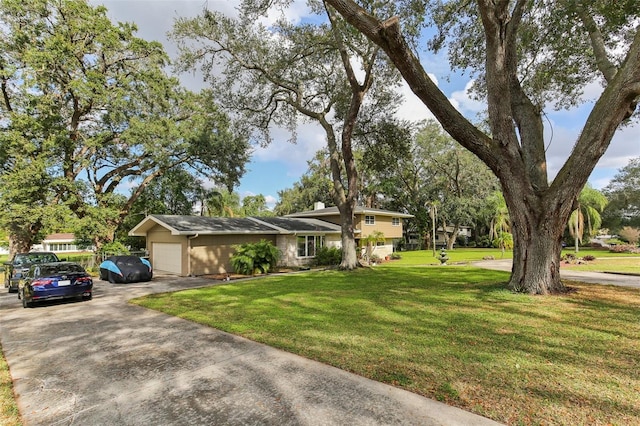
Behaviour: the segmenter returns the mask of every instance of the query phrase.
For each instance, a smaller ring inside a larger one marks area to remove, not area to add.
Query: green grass
[[[517,295],[504,289],[509,274],[463,266],[435,267],[397,267],[398,263],[390,262],[379,266],[351,272],[329,271],[277,276],[136,299],[133,303],[159,310],[317,360],[351,372],[457,406],[508,424],[623,425],[640,423],[640,291],[631,289],[571,283],[577,291],[566,295],[548,297]]]
[[[0,424],[4,426],[19,426],[22,424],[16,402],[14,397],[12,380],[10,374],[5,358],[0,354]]]
[[[503,254],[499,249],[469,248],[458,248],[451,250],[446,250],[449,257],[448,264],[463,263],[467,263],[482,260],[487,257],[492,257],[495,259],[512,259],[512,251],[505,251]],[[414,251],[398,252],[401,258],[390,263],[396,266],[406,266],[410,265],[414,266],[425,265],[440,265],[438,258],[440,254],[440,250],[436,250],[436,257],[434,257],[432,250],[422,250],[418,251]]]

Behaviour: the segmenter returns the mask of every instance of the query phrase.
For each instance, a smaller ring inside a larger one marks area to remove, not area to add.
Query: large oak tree
[[[326,0],[348,21],[385,51],[414,92],[454,139],[481,159],[499,178],[509,211],[514,242],[514,260],[509,286],[513,291],[542,294],[566,291],[559,274],[562,234],[577,198],[597,163],[607,149],[617,129],[634,114],[640,94],[640,2],[633,0],[622,1],[596,0],[590,2],[567,0],[461,0],[404,3],[425,5],[442,32],[432,45],[437,47],[449,41],[452,64],[476,72],[479,89],[486,98],[490,135],[486,134],[462,115],[428,76],[413,47],[403,33],[414,28],[397,17],[380,14],[351,0]],[[547,102],[554,100],[560,106],[576,103],[585,85],[600,80],[604,89],[594,104],[570,155],[553,180],[549,181],[543,126],[543,115]]]
[[[107,18],[105,7],[92,7],[82,0],[35,0],[28,2],[5,0],[0,4],[0,65],[1,101],[0,144],[3,160],[0,170],[0,180],[6,189],[0,194],[3,203],[11,213],[3,222],[9,228],[16,250],[28,249],[39,231],[53,223],[61,207],[69,209],[76,215],[79,234],[92,234],[96,244],[109,240],[136,200],[152,180],[174,167],[185,165],[188,169],[229,187],[237,184],[249,155],[248,139],[232,132],[229,119],[216,108],[210,93],[194,94],[180,87],[179,82],[164,71],[169,61],[160,44],[135,37],[136,27],[130,24],[114,24]],[[126,194],[123,184],[128,184],[134,189]]]
[[[299,119],[315,122],[324,131],[329,152],[334,201],[340,212],[343,258],[340,267],[347,270],[357,267],[356,246],[354,231],[354,212],[358,190],[358,175],[353,150],[353,135],[358,121],[369,120],[379,114],[393,114],[398,98],[392,89],[400,80],[393,67],[389,67],[379,47],[354,30],[338,15],[322,1],[311,1],[312,9],[321,16],[322,23],[297,25],[283,20],[268,27],[256,24],[265,2],[248,0],[243,3],[241,19],[233,19],[216,12],[205,11],[199,18],[177,20],[173,34],[182,47],[182,63],[185,68],[200,67],[224,106],[241,115],[248,125],[259,132],[264,143],[270,142],[270,133],[274,126],[285,127],[295,134]]]

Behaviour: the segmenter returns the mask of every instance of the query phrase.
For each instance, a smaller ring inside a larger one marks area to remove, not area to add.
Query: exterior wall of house
[[[231,273],[234,271],[230,260],[235,251],[233,246],[248,243],[256,243],[265,240],[269,241],[276,245],[276,235],[247,235],[233,234],[231,235],[206,235],[195,238],[190,241],[191,251],[191,275],[202,275]]]
[[[371,255],[383,259],[387,256],[390,256],[393,252],[393,240],[386,239],[383,245],[376,245],[373,249]],[[362,247],[363,253],[366,251],[366,247]]]
[[[364,215],[365,214],[356,216],[355,229],[360,229],[361,231],[360,238],[365,238],[370,235],[375,231],[379,231],[384,235],[385,239],[393,239],[402,238],[402,219],[398,220],[399,225],[393,225],[393,217],[372,214]],[[367,224],[365,221],[365,216],[374,216],[374,224]]]
[[[293,235],[278,235],[276,245],[282,255],[279,261],[279,266],[303,266],[308,265],[311,259],[307,258],[299,258],[297,255],[297,236]]]
[[[340,218],[339,214],[337,215],[321,216],[315,217],[318,219],[331,223],[335,224],[339,226],[341,225]]]
[[[354,216],[354,229],[362,231],[357,238],[365,238],[372,232],[377,230],[383,233],[386,238],[390,239],[403,238],[403,223],[401,218],[399,218],[399,225],[392,225],[393,216],[374,214],[359,214]],[[337,225],[341,224],[339,215],[334,215],[332,216],[318,216],[317,219],[323,220]],[[375,218],[375,224],[371,225],[365,224],[365,216],[369,215],[373,215]]]
[[[297,252],[297,235],[279,235],[277,238],[276,247],[281,251],[281,257],[279,262],[279,266],[307,266],[313,261],[313,257],[298,257]],[[341,239],[339,234],[331,234],[325,236],[325,247],[334,247],[341,248]]]

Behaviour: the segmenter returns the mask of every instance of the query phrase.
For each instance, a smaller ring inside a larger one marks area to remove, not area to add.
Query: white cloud
[[[413,92],[404,79],[400,87],[400,92],[405,100],[402,105],[398,110],[396,116],[401,119],[413,121],[418,121],[422,120],[433,119],[434,117],[430,110],[427,107]],[[428,74],[434,83],[438,84],[437,78],[433,74]]]
[[[470,92],[475,83],[474,80],[469,80],[465,85],[464,89],[462,90],[452,92],[449,100],[462,114],[468,117],[473,121],[477,115],[486,111],[486,102],[476,100],[471,98]]]
[[[300,176],[307,168],[307,160],[310,160],[315,154],[319,150],[326,146],[326,135],[319,125],[312,123],[304,123],[298,126],[296,143],[290,142],[291,136],[288,130],[276,128],[272,130],[272,134],[273,142],[266,147],[256,147],[252,157],[253,161],[260,162],[266,162],[277,161],[286,164],[288,168],[286,171],[287,175]]]

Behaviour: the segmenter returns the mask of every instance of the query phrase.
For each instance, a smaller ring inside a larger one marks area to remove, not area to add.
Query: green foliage
[[[274,213],[279,216],[310,210],[315,202],[322,202],[328,206],[334,204],[332,193],[331,171],[329,165],[327,149],[324,149],[317,152],[312,160],[307,161],[307,170],[301,177],[299,181],[294,183],[294,187],[278,191],[279,200],[275,206]]]
[[[321,247],[316,250],[316,255],[314,259],[314,264],[320,266],[335,266],[340,264],[342,257],[342,253],[341,249],[331,246],[333,247]]]
[[[569,232],[572,237],[574,237],[576,250],[582,242],[584,237],[588,238],[592,236],[597,232],[601,225],[601,218],[600,214],[606,206],[608,202],[604,194],[587,184],[581,191],[577,201],[578,203],[577,207],[571,214],[568,222]]]
[[[109,243],[104,244],[100,249],[100,253],[106,255],[127,255],[131,253],[125,245],[118,241],[114,241]]]
[[[431,234],[432,220],[428,208],[437,207],[436,227],[441,227],[443,223],[455,226],[470,225],[485,220],[478,214],[486,211],[491,194],[498,188],[498,181],[488,168],[477,158],[461,147],[434,121],[427,121],[415,129],[405,123],[398,131],[398,139],[392,143],[368,144],[363,160],[367,169],[374,171],[377,181],[376,187],[385,197],[385,208],[411,213],[416,217],[408,221],[408,229],[415,229],[422,237]]]
[[[280,256],[279,250],[269,241],[262,240],[257,243],[247,243],[234,246],[235,252],[231,258],[231,264],[236,272],[245,275],[252,275],[256,273],[268,273],[275,268]]]
[[[502,251],[507,250],[513,250],[513,236],[511,233],[502,231],[504,232],[499,232],[492,242],[493,247],[502,249]]]
[[[0,186],[5,189],[0,195],[0,201],[22,215],[13,217],[5,216],[3,225],[10,230],[12,239],[28,246],[42,229],[55,228],[51,218],[62,216],[55,209],[64,209],[76,216],[79,222],[73,225],[82,238],[89,236],[96,242],[109,241],[136,199],[154,179],[177,166],[185,164],[192,173],[229,186],[237,184],[244,171],[250,148],[247,138],[231,127],[228,118],[218,110],[209,91],[195,94],[181,88],[177,79],[166,74],[167,56],[158,42],[148,42],[135,36],[135,25],[110,22],[105,7],[93,7],[84,0],[67,0],[60,2],[37,0],[27,2],[7,0],[0,3],[0,42],[3,94],[0,104],[3,120],[0,136]],[[122,197],[121,184],[127,182],[132,192]],[[180,201],[181,193],[178,189],[169,200]]]
[[[245,196],[242,201],[242,206],[243,216],[273,216],[273,214],[268,208],[264,195],[260,194],[254,195]]]
[[[214,188],[205,193],[202,202],[202,209],[201,214],[203,215],[217,217],[243,217],[239,194],[224,189]]]
[[[629,226],[640,227],[640,158],[634,158],[629,161],[627,165],[620,169],[603,191],[609,202],[603,213],[603,225],[612,230],[617,230],[625,226]]]

